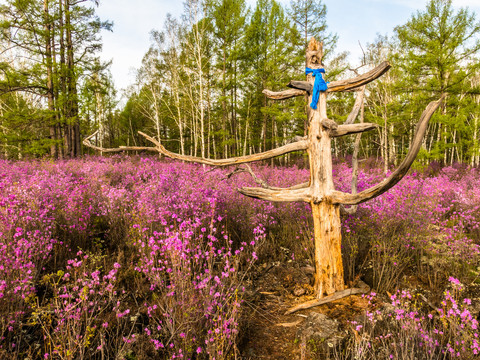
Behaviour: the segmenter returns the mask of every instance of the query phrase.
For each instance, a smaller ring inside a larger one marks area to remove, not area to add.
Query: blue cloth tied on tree
[[[322,73],[325,73],[325,69],[322,68],[318,69],[311,69],[307,67],[305,71],[306,75],[311,74],[315,79],[314,85],[313,89],[312,102],[310,105],[312,109],[317,109],[318,99],[319,101],[319,95],[321,91],[326,91],[328,88],[327,84],[323,78]]]

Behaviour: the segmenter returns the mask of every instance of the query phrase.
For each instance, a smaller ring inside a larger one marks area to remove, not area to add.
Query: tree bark
[[[325,295],[329,295],[337,291],[344,290],[343,265],[341,251],[341,235],[340,206],[324,199],[335,188],[333,183],[330,128],[324,126],[327,120],[326,101],[326,92],[321,92],[316,110],[308,106],[307,117],[309,122],[308,137],[309,146],[307,150],[309,154],[310,172],[311,206],[314,225],[315,257],[315,281],[314,286],[316,297],[321,298]],[[322,46],[312,39],[307,52],[307,66],[313,69],[322,68],[321,59],[323,55]],[[307,75],[307,82],[313,86],[315,79],[312,75]],[[312,103],[312,94],[308,95],[308,104]]]
[[[70,0],[65,0],[64,6],[66,43],[66,70],[67,76],[66,76],[67,98],[67,106],[66,115],[69,128],[70,142],[70,156],[75,157],[81,155],[80,120],[78,114],[78,105],[76,77],[74,58],[74,49],[71,19],[71,9]]]
[[[323,201],[321,203],[311,203],[314,226],[315,252],[315,282],[314,286],[316,297],[321,298],[325,295],[330,295],[338,291],[344,290],[344,275],[341,248],[341,232],[340,207],[329,202]]]
[[[48,0],[44,0],[44,10],[45,32],[45,55],[47,74],[47,89],[48,113],[50,137],[51,144],[50,147],[50,153],[51,157],[55,159],[58,156],[56,144],[56,139],[57,135],[56,130],[55,111],[54,96],[53,71],[52,50],[52,29],[49,11],[49,5]]]

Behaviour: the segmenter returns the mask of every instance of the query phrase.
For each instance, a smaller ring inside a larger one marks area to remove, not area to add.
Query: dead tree
[[[306,150],[309,158],[310,174],[310,182],[286,188],[271,187],[260,181],[262,187],[244,187],[237,190],[241,193],[249,197],[278,202],[301,201],[311,204],[314,226],[315,256],[315,281],[314,286],[316,298],[326,303],[325,295],[333,299],[364,291],[360,289],[345,290],[341,246],[341,232],[340,209],[343,205],[356,205],[380,195],[395,185],[407,172],[419,151],[429,120],[440,104],[441,100],[431,102],[423,113],[418,123],[412,144],[406,157],[396,171],[377,185],[358,193],[349,194],[335,190],[332,173],[331,138],[352,134],[356,134],[376,128],[375,124],[365,123],[337,125],[334,121],[327,118],[326,101],[328,93],[353,90],[359,88],[381,76],[391,67],[388,62],[384,62],[367,73],[350,79],[331,82],[324,91],[314,91],[315,80],[324,83],[320,72],[324,72],[322,63],[323,45],[312,38],[306,53],[306,65],[310,70],[305,81],[291,81],[288,85],[290,89],[280,92],[262,91],[270,99],[282,100],[297,96],[305,96],[309,104],[307,116],[308,122],[308,135],[295,142],[257,154],[217,160],[199,157],[182,155],[168,151],[159,141],[141,132],[143,136],[155,145],[154,147],[127,147],[115,149],[104,149],[93,146],[89,140],[93,135],[84,140],[85,145],[105,152],[129,150],[153,150],[173,159],[215,166],[230,166],[268,159],[295,151]],[[320,301],[313,301],[307,306],[315,306]],[[317,97],[319,102],[312,104],[312,99]]]

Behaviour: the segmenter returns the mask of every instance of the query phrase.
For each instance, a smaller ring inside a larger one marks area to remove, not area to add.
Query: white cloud
[[[478,14],[479,16],[478,12],[480,11],[480,0],[453,0],[452,2],[454,6],[459,7],[468,7],[472,9],[477,11],[477,16]]]
[[[103,33],[104,48],[102,56],[105,60],[113,59],[112,72],[116,85],[122,89],[133,82],[132,68],[138,68],[141,64],[141,60],[150,45],[150,31],[155,28],[161,30],[168,11],[177,18],[183,11],[183,0],[102,0],[97,12],[102,19],[114,21],[113,33]],[[368,42],[374,41],[377,33],[384,34],[392,31],[395,26],[404,23],[417,10],[424,10],[429,0],[323,0],[328,9],[327,19],[330,31],[338,33],[340,37],[338,50],[351,50],[354,59],[360,53],[358,44],[359,40],[364,45]],[[453,0],[454,7],[462,7],[469,6],[472,11],[476,11],[480,21],[480,0]],[[247,0],[247,4],[253,7],[256,0]],[[291,0],[279,0],[285,5],[289,4]]]
[[[150,46],[150,33],[152,29],[162,30],[167,13],[171,13],[175,16],[180,14],[183,9],[182,2],[177,0],[142,0],[138,1],[124,0],[102,0],[96,12],[102,20],[109,20],[114,22],[113,32],[102,32],[103,44],[102,58],[105,60],[113,60],[111,69],[116,85],[121,88],[124,88],[133,82],[132,69],[140,67],[143,56]]]
[[[412,9],[424,9],[429,0],[366,0],[369,2],[375,3],[380,3],[383,5],[387,4],[398,5],[406,7]],[[467,7],[467,6],[473,10],[480,11],[480,0],[452,0],[453,7]]]
[[[427,0],[367,0],[366,3],[378,3],[383,5],[387,5],[389,4],[394,5],[398,5],[406,7],[412,9],[418,9],[424,7],[424,5],[429,1]]]

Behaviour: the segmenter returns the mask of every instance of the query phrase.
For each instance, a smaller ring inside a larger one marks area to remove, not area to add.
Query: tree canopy
[[[0,38],[2,46],[0,61],[0,147],[3,157],[48,156],[59,158],[77,156],[83,152],[79,140],[99,129],[94,141],[103,146],[142,145],[144,140],[136,134],[138,130],[150,133],[170,150],[183,154],[220,158],[268,150],[289,143],[297,136],[304,136],[307,127],[304,102],[297,98],[274,103],[262,94],[263,89],[283,90],[289,79],[304,80],[305,59],[303,55],[306,43],[312,35],[324,41],[327,82],[350,77],[358,63],[336,48],[337,35],[327,27],[328,8],[322,0],[293,0],[287,5],[275,0],[258,0],[252,7],[244,0],[185,0],[183,16],[176,18],[168,15],[163,27],[151,31],[151,47],[144,56],[135,81],[124,93],[126,100],[120,106],[108,66],[97,59],[101,48],[100,29],[111,29],[112,24],[96,17],[94,1],[49,0],[9,0],[1,7]],[[364,120],[378,124],[378,131],[362,138],[360,156],[383,158],[385,169],[402,159],[412,139],[415,116],[430,101],[446,93],[446,100],[430,124],[419,157],[421,162],[480,164],[479,127],[480,106],[479,79],[480,24],[475,13],[466,8],[453,7],[451,0],[430,0],[425,8],[412,14],[405,24],[396,26],[390,36],[380,36],[367,45],[359,72],[367,71],[387,59],[394,68],[375,84],[368,85],[364,101]],[[345,120],[355,100],[355,94],[331,95],[328,116],[341,124]],[[340,157],[352,154],[352,143],[340,138],[334,145],[334,154]],[[290,154],[278,161],[284,162],[294,159],[295,155]]]

